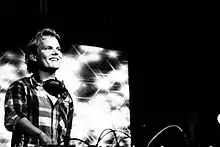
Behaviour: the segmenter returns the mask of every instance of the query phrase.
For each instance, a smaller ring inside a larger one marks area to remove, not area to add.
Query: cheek
[[[61,58],[62,60],[63,56],[63,53],[60,52],[59,55]]]
[[[47,59],[47,57],[43,55],[41,55],[40,57],[40,61],[41,59],[42,61]]]
[[[40,53],[42,54],[39,54],[38,58],[39,62],[44,62],[42,63],[48,62],[47,59],[48,61],[47,56],[47,55]]]

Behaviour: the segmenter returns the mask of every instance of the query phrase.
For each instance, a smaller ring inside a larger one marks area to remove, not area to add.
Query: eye
[[[47,50],[51,50],[53,48],[51,47],[45,47],[42,49]]]
[[[59,51],[61,51],[61,47],[60,47],[56,49]]]

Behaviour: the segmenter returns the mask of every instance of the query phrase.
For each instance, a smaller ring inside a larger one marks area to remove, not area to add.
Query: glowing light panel
[[[74,114],[73,125],[71,135],[72,138],[78,138],[87,142],[92,145],[95,145],[101,133],[106,129],[118,129],[117,135],[118,139],[125,137],[123,133],[118,132],[122,131],[130,134],[129,126],[130,126],[129,92],[128,73],[128,61],[122,61],[118,58],[121,56],[120,52],[93,46],[80,45],[70,49],[73,52],[63,55],[63,60],[60,68],[57,72],[58,79],[63,80],[74,100]],[[1,91],[0,100],[0,116],[1,120],[4,120],[4,112],[3,107],[5,92],[11,82],[24,76],[29,76],[26,70],[26,65],[24,62],[24,58],[23,54],[16,54],[12,52],[6,52],[0,56],[0,87]],[[100,140],[99,146],[113,146],[114,142],[114,137],[113,133],[109,133]],[[11,133],[7,131],[4,127],[3,121],[0,121],[0,138],[4,138],[8,141],[6,146],[10,146]],[[120,141],[120,146],[130,146],[130,140],[128,138]],[[71,144],[80,147],[87,146],[79,141],[71,141]]]

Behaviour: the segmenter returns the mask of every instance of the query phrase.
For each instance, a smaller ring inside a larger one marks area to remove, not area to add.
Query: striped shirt
[[[21,131],[17,126],[17,122],[24,117],[28,118],[32,124],[40,129],[49,136],[50,136],[53,141],[54,146],[61,143],[65,138],[69,138],[72,125],[73,111],[73,102],[71,96],[67,91],[67,95],[63,95],[56,97],[51,95],[43,88],[43,84],[36,81],[33,76],[29,77],[22,78],[12,83],[9,87],[6,93],[5,100],[5,126],[7,130],[13,132],[12,137],[12,147],[22,147],[31,146],[31,144],[36,144],[43,145],[35,136],[30,136]]]

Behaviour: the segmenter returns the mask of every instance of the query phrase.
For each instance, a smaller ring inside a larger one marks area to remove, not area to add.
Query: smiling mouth
[[[54,61],[58,61],[59,59],[60,58],[51,57],[53,58],[49,58],[49,60]]]

